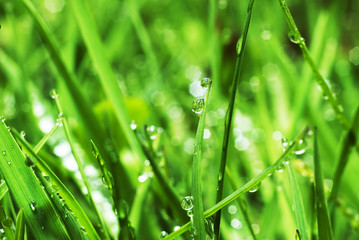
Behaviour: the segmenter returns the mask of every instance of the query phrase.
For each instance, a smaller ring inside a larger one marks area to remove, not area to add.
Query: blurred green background
[[[247,1],[180,1],[160,0],[89,1],[85,4],[96,23],[90,27],[97,31],[102,43],[104,52],[114,73],[129,116],[140,131],[146,126],[155,126],[156,136],[154,144],[162,152],[158,164],[178,196],[190,195],[192,155],[198,116],[191,111],[192,100],[203,95],[200,83],[202,77],[210,77],[213,81],[207,116],[203,154],[203,192],[205,209],[215,204],[215,194],[223,134],[225,113],[228,103],[236,56],[236,44],[241,34],[246,14]],[[26,139],[34,145],[55,125],[58,113],[49,93],[52,88],[57,90],[83,160],[87,165],[85,169],[90,180],[95,182],[93,195],[113,235],[117,235],[118,229],[106,190],[98,181],[99,171],[95,161],[91,156],[89,140],[94,137],[92,132],[101,131],[111,138],[112,144],[130,181],[130,185],[119,184],[125,196],[131,211],[136,190],[142,185],[138,178],[151,172],[127,141],[114,111],[114,104],[107,96],[77,23],[71,4],[62,0],[32,1],[49,28],[58,45],[66,66],[74,76],[86,101],[82,107],[93,113],[99,124],[90,127],[85,124],[74,98],[47,49],[31,16],[21,1],[1,0],[0,8],[0,114],[6,117],[8,125],[26,133]],[[282,151],[281,138],[291,139],[307,126],[318,126],[320,154],[323,167],[326,189],[330,192],[333,176],[338,160],[344,131],[339,124],[334,112],[318,86],[297,45],[289,41],[287,25],[278,1],[255,1],[235,107],[235,112],[227,165],[238,188],[278,159]],[[316,64],[343,108],[345,116],[351,122],[359,101],[359,1],[333,1],[290,0],[288,5]],[[252,226],[259,239],[294,239],[296,227],[291,209],[292,203],[287,174],[283,172],[263,182],[259,191],[244,196],[252,222]],[[359,194],[357,173],[359,169],[358,152],[352,151],[338,193],[343,205],[338,211],[334,229],[336,239],[359,239]],[[183,223],[171,215],[165,193],[158,191],[158,185],[153,181],[141,207],[141,222],[133,226],[140,239],[157,239],[162,231],[172,232],[174,227]],[[68,146],[61,129],[57,131],[48,142],[43,152],[55,159],[61,157],[64,168],[55,164],[53,168],[70,189],[74,179],[82,186]],[[311,187],[313,167],[312,149],[309,141],[307,151],[294,159],[309,224],[313,216]],[[236,203],[230,212],[225,207],[222,234],[225,239],[250,239],[250,235]],[[226,181],[224,195],[228,195],[232,190]],[[106,145],[103,141],[96,145]]]

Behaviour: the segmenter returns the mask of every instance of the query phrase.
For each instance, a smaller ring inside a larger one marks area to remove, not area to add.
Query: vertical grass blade
[[[282,8],[288,25],[290,30],[289,35],[291,41],[299,45],[301,49],[304,58],[312,70],[318,85],[319,85],[323,92],[328,98],[328,100],[332,107],[335,113],[337,118],[344,129],[349,129],[349,123],[343,113],[343,109],[341,105],[339,105],[338,101],[334,94],[320,72],[309,52],[304,39],[299,31],[287,5],[285,0],[279,0],[280,5]]]
[[[287,165],[287,166],[289,181],[291,187],[292,195],[293,200],[295,209],[294,212],[295,217],[297,226],[298,228],[297,232],[297,236],[302,240],[309,240],[309,236],[308,227],[306,219],[304,206],[303,203],[302,197],[299,186],[296,179],[291,162]]]
[[[203,212],[202,187],[201,161],[202,153],[202,147],[206,115],[208,107],[208,99],[212,83],[210,79],[209,85],[207,90],[203,108],[202,113],[200,113],[200,117],[196,135],[195,140],[193,159],[192,172],[192,185],[193,207],[193,224],[194,230],[192,233],[195,239],[203,240],[206,238],[206,234],[205,230]]]
[[[0,123],[0,147],[1,151],[0,158],[0,171],[5,180],[13,199],[17,206],[24,208],[24,215],[30,231],[32,235],[36,239],[69,239],[69,237],[64,226],[61,222],[57,212],[36,178],[29,167],[25,163],[25,158],[17,144],[4,123]]]
[[[25,238],[25,225],[24,210],[22,207],[18,213],[16,221],[15,236],[15,240],[24,240]]]
[[[247,15],[242,35],[238,41],[237,46],[237,58],[236,62],[234,75],[231,88],[230,99],[225,118],[225,124],[223,140],[222,145],[222,151],[221,158],[220,167],[218,175],[218,181],[216,199],[217,204],[222,199],[225,170],[227,158],[229,139],[234,108],[234,104],[236,95],[237,87],[239,82],[245,47],[251,18],[254,0],[249,0],[247,11]],[[221,215],[221,211],[218,211],[215,217],[214,224],[214,233],[215,239],[219,239],[219,234]]]
[[[112,104],[116,115],[125,136],[135,153],[139,155],[139,159],[143,159],[144,157],[141,149],[132,130],[129,128],[130,121],[123,99],[122,93],[114,73],[105,55],[105,51],[95,27],[96,25],[94,21],[91,17],[83,0],[74,0],[69,2],[75,16],[85,43],[95,67],[95,68],[99,74],[100,80],[105,93]]]
[[[8,191],[8,188],[5,181],[2,181],[0,185],[0,200],[3,198]]]
[[[315,185],[316,205],[317,219],[319,240],[333,240],[333,236],[332,229],[327,207],[327,203],[325,197],[323,179],[321,165],[319,157],[319,153],[317,135],[317,129],[315,126],[314,131],[314,159],[315,181]]]

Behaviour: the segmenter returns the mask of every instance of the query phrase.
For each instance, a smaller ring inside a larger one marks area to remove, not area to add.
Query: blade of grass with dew
[[[98,33],[95,28],[96,24],[88,12],[87,7],[82,0],[69,1],[84,40],[92,60],[97,71],[99,73],[100,81],[105,92],[112,104],[116,115],[126,139],[127,139],[134,152],[138,155],[139,159],[144,160],[143,154],[134,134],[129,127],[130,121],[124,102],[122,93],[117,81],[114,73],[105,55],[105,52]]]
[[[63,111],[62,107],[60,103],[59,97],[55,90],[52,90],[52,94],[51,94],[56,103],[59,113],[59,115],[61,115],[64,131],[69,143],[71,150],[76,162],[81,175],[83,181],[88,193],[88,199],[90,204],[94,210],[96,214],[97,219],[100,224],[102,229],[107,229],[104,225],[103,219],[102,218],[99,213],[95,203],[93,199],[89,182],[85,173],[84,170],[83,166],[75,148],[74,142],[73,142],[69,127],[65,116],[63,116]],[[105,232],[101,232],[102,236],[100,236],[104,239],[109,239],[108,232],[104,231]]]
[[[309,240],[309,236],[308,227],[306,220],[305,212],[304,207],[303,201],[299,186],[295,177],[292,165],[292,162],[289,162],[286,167],[288,171],[289,182],[291,187],[292,194],[292,198],[294,203],[294,209],[295,207],[294,213],[298,229],[297,231],[297,235],[299,230],[299,233],[300,239],[305,240]]]
[[[318,144],[317,133],[317,128],[315,127],[313,131],[314,139],[314,159],[315,181],[316,206],[317,216],[318,230],[319,240],[333,240],[333,236],[331,224],[329,217],[326,200],[325,197],[323,179],[322,171],[319,156]]]
[[[300,33],[293,18],[287,5],[285,0],[279,0],[280,5],[282,8],[288,25],[290,30],[289,35],[291,41],[299,45],[301,49],[304,58],[309,65],[312,70],[318,85],[319,85],[323,92],[328,98],[328,100],[332,107],[334,111],[339,122],[343,128],[347,130],[349,129],[349,125],[348,121],[344,115],[342,106],[339,104],[337,99],[330,88],[328,84],[324,79],[310,54],[304,39]]]
[[[208,107],[208,99],[212,83],[212,80],[210,80],[209,85],[207,89],[206,95],[204,99],[199,100],[204,102],[200,103],[203,104],[201,111],[195,139],[193,158],[192,171],[192,185],[193,207],[193,231],[194,239],[205,240],[206,236],[203,213],[202,187],[201,161],[202,159],[202,147],[203,139],[205,124],[205,120]]]
[[[359,106],[358,106],[356,111],[352,125],[350,129],[346,134],[343,142],[337,167],[336,166],[335,173],[333,179],[333,184],[329,200],[335,202],[335,199],[336,200],[341,179],[344,173],[344,170],[348,162],[349,156],[352,149],[355,146],[358,132],[359,128]],[[331,211],[333,215],[334,208],[331,208]]]
[[[232,83],[229,104],[226,112],[224,133],[222,145],[222,150],[220,166],[218,177],[217,191],[216,200],[217,204],[221,199],[222,201],[223,189],[224,177],[226,165],[228,148],[232,119],[233,117],[234,105],[238,83],[239,83],[240,75],[243,62],[243,59],[246,42],[253,8],[254,0],[249,0],[246,19],[243,32],[240,38],[237,43],[237,50],[236,48],[237,56],[235,70]],[[219,234],[221,215],[221,211],[218,211],[215,217],[214,224],[214,233],[215,239],[219,239]]]
[[[49,168],[45,162],[40,156],[35,153],[29,143],[24,140],[16,130],[12,129],[11,128],[11,132],[18,142],[19,142],[23,149],[30,153],[30,155],[36,159],[38,167],[46,174],[50,177],[55,185],[59,188],[59,192],[68,205],[80,222],[82,226],[84,226],[88,236],[91,240],[95,239],[99,240],[100,238],[97,233],[92,224],[83,210],[74,197],[71,193],[53,171]]]
[[[15,230],[15,240],[24,240],[25,238],[25,221],[24,212],[24,208],[21,208],[18,213],[16,221]]]
[[[219,202],[204,212],[204,217],[206,218],[211,216],[215,214],[219,210],[223,208],[236,199],[246,193],[250,190],[257,186],[265,179],[270,176],[275,172],[279,165],[283,164],[283,162],[296,148],[298,144],[300,139],[303,139],[307,134],[310,128],[306,127],[292,142],[292,143],[285,151],[277,161],[251,180]],[[164,240],[170,240],[186,232],[190,228],[190,223],[188,222],[177,230],[173,232],[164,238]]]
[[[25,166],[25,158],[23,154],[11,134],[4,122],[0,126],[0,146],[1,152],[0,171],[5,180],[13,199],[17,206],[24,207],[24,213],[26,221],[29,225],[29,229],[32,235],[37,239],[46,239],[50,238],[59,239],[69,239],[69,237],[64,226],[61,222],[57,212],[51,202],[46,195],[41,186],[29,167]]]
[[[59,118],[57,121],[57,122],[54,127],[50,130],[50,132],[45,135],[36,145],[33,149],[34,152],[37,153],[40,151],[40,150],[52,135],[57,129],[60,125],[62,120],[62,118]]]

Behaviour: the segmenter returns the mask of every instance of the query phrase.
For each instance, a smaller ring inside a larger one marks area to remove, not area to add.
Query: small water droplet
[[[130,124],[130,128],[133,130],[136,130],[137,126],[133,120]]]
[[[240,54],[242,50],[243,40],[242,35],[237,42],[236,47],[236,51],[238,56]]]
[[[0,117],[0,118],[3,123],[5,123],[6,118],[3,116]]]
[[[10,145],[10,148],[13,149],[15,147],[12,145]]]
[[[82,232],[86,233],[86,231],[85,227],[81,226],[80,229]]]
[[[50,95],[52,99],[56,99],[58,96],[58,95],[55,89],[53,89],[50,91]]]
[[[3,149],[2,153],[5,157],[6,154],[6,151],[4,150]]]
[[[119,210],[118,215],[120,219],[123,219],[127,217],[129,212],[129,207],[126,201],[125,200],[121,200],[119,206]]]
[[[296,44],[304,43],[305,40],[298,34],[298,35],[295,34],[291,31],[289,31],[288,36],[291,42],[292,42]]]
[[[307,145],[305,140],[304,139],[300,139],[298,143],[294,152],[294,154],[299,155],[301,155],[305,153]]]
[[[283,172],[285,167],[284,162],[282,162],[278,164],[276,168],[277,172]]]
[[[193,213],[191,209],[187,211],[187,216],[191,218],[192,221]]]
[[[153,125],[149,126],[146,128],[146,130],[151,140],[153,140],[157,138],[158,131],[157,130],[155,126]]]
[[[168,237],[168,233],[166,231],[162,231],[160,235],[160,239],[162,239],[166,237],[167,235]]]
[[[218,181],[221,181],[223,177],[223,176],[222,172],[219,172],[218,177]]]
[[[181,205],[182,209],[187,210],[187,211],[192,209],[193,207],[193,197],[191,196],[186,196],[184,197],[183,197],[181,201]]]
[[[284,151],[286,151],[287,147],[288,149],[289,143],[287,139],[288,138],[283,138],[282,137],[281,142],[283,150]]]
[[[23,138],[24,137],[26,136],[26,132],[25,131],[21,131],[20,134]]]
[[[37,202],[35,201],[31,201],[29,205],[32,211],[35,212],[36,212],[36,208]]]
[[[198,114],[201,114],[203,112],[204,104],[204,98],[198,98],[194,100],[192,104],[192,111]]]
[[[201,81],[201,85],[203,88],[207,88],[211,85],[212,81],[210,78],[203,78]]]
[[[13,224],[13,220],[11,218],[7,217],[6,217],[1,221],[3,222],[1,222],[4,227],[11,228]]]
[[[261,183],[260,181],[259,183],[250,189],[249,192],[253,193],[254,192],[258,191],[259,187],[260,189]]]
[[[9,158],[7,162],[8,164],[9,166],[11,164],[11,160]]]
[[[46,228],[43,226],[40,228],[43,230]]]

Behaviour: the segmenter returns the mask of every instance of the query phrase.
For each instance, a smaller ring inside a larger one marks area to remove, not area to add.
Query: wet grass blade
[[[60,194],[69,206],[76,216],[81,224],[85,229],[90,240],[95,239],[99,240],[100,238],[98,235],[91,222],[83,210],[74,197],[71,193],[62,182],[56,175],[48,166],[42,158],[34,152],[32,148],[29,143],[24,140],[16,130],[12,129],[11,128],[11,132],[22,147],[26,152],[29,152],[30,156],[34,157],[37,161],[37,165],[44,173],[50,177],[53,182],[53,184],[57,186]]]
[[[309,236],[308,227],[306,220],[305,211],[302,197],[299,186],[296,179],[291,162],[290,161],[287,167],[289,179],[290,187],[291,185],[292,196],[294,204],[294,209],[295,207],[294,213],[298,229],[297,231],[297,235],[299,239],[305,240],[309,240]]]
[[[1,151],[0,171],[5,180],[13,199],[17,206],[23,207],[25,218],[31,233],[36,239],[47,239],[51,238],[56,239],[69,239],[69,237],[64,226],[61,222],[58,214],[52,203],[47,196],[36,178],[29,167],[25,163],[25,157],[18,146],[5,124],[1,122],[0,127],[0,147]]]
[[[192,169],[192,185],[193,207],[193,225],[195,233],[192,233],[195,239],[199,239],[202,240],[206,238],[206,234],[205,229],[203,213],[202,187],[201,161],[202,155],[202,147],[203,139],[205,124],[205,120],[208,107],[208,99],[212,83],[212,81],[210,80],[209,84],[204,101],[204,105],[202,110],[201,110],[199,122],[195,139],[195,140]],[[198,99],[194,100],[198,102]]]
[[[337,118],[344,129],[349,130],[349,123],[343,113],[343,109],[341,105],[339,105],[338,101],[333,92],[330,88],[328,84],[324,79],[313,59],[310,54],[304,39],[299,31],[287,5],[285,0],[279,0],[280,5],[282,8],[290,31],[289,34],[290,40],[294,43],[298,44],[300,46],[303,56],[305,60],[311,68],[318,85],[319,85],[323,92],[328,98],[328,100],[332,107],[335,113]]]
[[[225,120],[225,124],[223,140],[222,145],[222,150],[220,166],[218,177],[217,189],[216,200],[217,203],[222,200],[224,179],[225,173],[229,140],[230,133],[236,95],[237,87],[239,82],[241,70],[243,62],[244,51],[245,47],[253,8],[254,0],[249,0],[247,11],[247,15],[242,35],[238,41],[237,46],[236,53],[237,51],[237,57],[233,79],[231,88],[230,99],[226,114]],[[214,233],[215,239],[219,239],[219,235],[221,215],[221,211],[218,211],[215,217],[214,224]]]
[[[317,129],[315,126],[314,131],[314,159],[315,181],[316,206],[317,217],[318,229],[319,240],[333,240],[333,236],[332,229],[327,207],[327,203],[325,197],[323,179],[322,171],[319,156],[318,144],[317,135]]]
[[[2,181],[0,185],[0,200],[3,198],[8,191],[8,188],[5,181]]]
[[[38,153],[43,146],[56,130],[59,127],[62,120],[61,118],[59,119],[58,119],[56,124],[55,125],[51,130],[51,131],[44,136],[36,145],[33,149],[35,153]]]
[[[298,144],[300,139],[302,139],[308,134],[309,129],[308,127],[300,133],[292,142],[292,143],[275,163],[269,167],[261,173],[255,177],[238,189],[215,205],[208,209],[204,213],[204,218],[210,217],[233,201],[261,183],[264,179],[271,175],[275,172],[279,165],[282,165],[284,160],[286,160],[289,155],[295,150]],[[186,232],[190,228],[190,223],[187,223],[181,227],[164,238],[164,240],[168,240],[173,239],[178,236]]]
[[[24,240],[25,238],[25,225],[24,210],[22,207],[18,213],[16,221],[15,236],[15,240]]]

